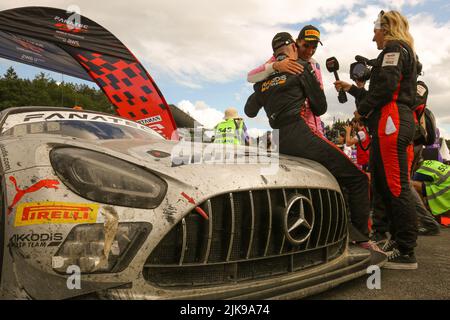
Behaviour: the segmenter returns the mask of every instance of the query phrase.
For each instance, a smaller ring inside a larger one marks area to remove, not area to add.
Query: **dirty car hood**
[[[245,189],[257,187],[265,188],[270,185],[284,187],[298,187],[299,185],[307,187],[329,188],[339,190],[339,186],[332,175],[320,164],[311,160],[274,153],[270,154],[256,148],[240,146],[232,150],[233,154],[224,162],[222,157],[217,161],[210,156],[212,150],[217,147],[222,150],[222,156],[225,152],[221,145],[197,143],[187,144],[163,140],[148,141],[138,140],[129,141],[123,140],[111,140],[98,143],[103,147],[119,152],[125,156],[124,158],[132,157],[134,161],[165,176],[181,181],[189,181],[191,185],[203,186],[208,180],[212,183],[235,182],[239,189]]]

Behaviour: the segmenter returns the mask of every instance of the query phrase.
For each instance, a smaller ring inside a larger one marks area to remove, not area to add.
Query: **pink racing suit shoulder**
[[[250,71],[247,75],[247,81],[251,83],[255,83],[263,80],[270,76],[275,70],[273,68],[273,63],[276,61],[274,56],[273,56],[262,65]]]
[[[318,134],[322,136],[324,135],[323,129],[322,122],[319,116],[314,115],[309,105],[309,100],[307,99],[305,103],[305,108],[304,112],[301,113],[301,115],[304,120],[311,129],[313,131]],[[321,73],[320,66],[315,60],[311,58],[309,62],[317,78],[320,83],[320,87],[323,89],[323,82]]]

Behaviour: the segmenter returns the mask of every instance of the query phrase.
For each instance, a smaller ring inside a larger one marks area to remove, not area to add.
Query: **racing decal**
[[[86,32],[87,30],[80,28],[74,28],[70,29],[68,25],[65,23],[58,23],[54,24],[55,27],[56,28],[61,31],[72,33],[77,33]]]
[[[207,220],[209,219],[209,217],[207,213],[201,208],[198,206],[196,207],[195,208],[196,212],[200,214],[201,216]],[[190,203],[195,205],[196,204],[195,200],[185,193],[183,192],[180,194]]]
[[[21,234],[15,234],[11,237],[9,242],[12,246],[21,248],[22,247],[34,248],[37,247],[55,247],[59,246],[62,242],[63,238],[63,233],[36,233],[32,231],[27,233]]]
[[[382,67],[389,66],[397,66],[399,61],[400,53],[398,52],[392,52],[390,53],[386,53],[383,58]]]
[[[10,163],[9,161],[8,152],[3,144],[0,144],[0,150],[2,158],[2,162],[3,172],[8,171],[11,169]]]
[[[44,52],[44,45],[41,43],[29,39],[18,37],[20,36],[13,35],[12,36],[11,40],[20,46],[22,48],[15,48],[17,49],[28,53],[37,54],[39,55]]]
[[[25,194],[32,193],[37,191],[43,188],[54,189],[58,189],[57,185],[61,184],[60,183],[59,181],[49,179],[41,180],[28,187],[24,189],[21,189],[18,187],[16,179],[12,176],[11,177],[10,175],[9,180],[13,183],[17,193],[16,194],[11,205],[8,208],[8,213],[6,214],[10,215],[14,207],[21,199]]]
[[[32,203],[23,203],[18,206],[15,219],[15,226],[24,226],[44,224],[72,224],[93,223],[97,222],[97,218],[99,206],[98,204],[84,204],[76,203],[54,202],[36,202]]]
[[[159,116],[156,116],[148,118],[138,120],[136,121],[142,124],[142,125],[146,125],[151,124],[158,122],[161,122],[162,120],[161,116],[157,115]]]
[[[5,132],[15,126],[21,124],[52,121],[78,121],[82,120],[84,121],[101,122],[126,126],[142,130],[150,133],[154,133],[153,130],[148,127],[141,124],[124,119],[112,116],[102,115],[91,113],[63,111],[56,112],[48,111],[43,112],[36,112],[15,114],[8,116],[2,128],[2,133]]]
[[[54,19],[55,20],[54,27],[59,30],[62,31],[72,33],[83,33],[88,31],[89,26],[85,24],[83,24],[79,22],[73,21],[72,19],[68,18],[63,18],[59,16],[55,16]]]

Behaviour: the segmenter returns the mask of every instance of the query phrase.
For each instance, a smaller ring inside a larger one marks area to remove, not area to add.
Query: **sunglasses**
[[[302,46],[307,49],[311,48],[313,49],[317,49],[318,43],[313,44],[311,43],[303,43]]]

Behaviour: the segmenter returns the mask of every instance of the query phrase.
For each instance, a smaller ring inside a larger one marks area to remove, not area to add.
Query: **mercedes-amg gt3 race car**
[[[364,274],[368,266],[382,262],[383,256],[361,249],[348,249],[348,223],[346,207],[338,183],[326,169],[317,163],[299,158],[270,154],[263,157],[256,148],[238,147],[241,153],[234,151],[232,161],[217,161],[217,150],[206,150],[214,144],[194,144],[185,149],[179,142],[165,140],[150,128],[120,117],[93,112],[51,107],[23,107],[4,110],[0,114],[1,201],[2,205],[0,224],[0,297],[8,299],[61,299],[77,297],[89,297],[129,299],[282,299],[299,298],[319,292]]]

